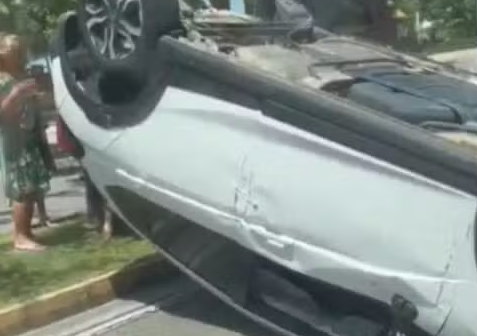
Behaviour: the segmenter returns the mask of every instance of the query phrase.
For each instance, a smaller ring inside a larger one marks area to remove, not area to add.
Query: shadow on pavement
[[[81,190],[63,190],[56,192],[52,192],[48,194],[49,199],[50,198],[61,197],[68,197],[72,196],[77,197],[82,197],[84,196],[84,192]]]
[[[53,248],[56,246],[60,246],[71,245],[73,248],[76,244],[80,246],[87,236],[87,231],[79,226],[76,227],[70,226],[67,230],[59,228],[54,230],[50,234],[46,234],[41,237],[41,243],[49,247],[49,248]]]
[[[133,336],[137,335],[146,336],[188,336],[203,335],[226,336],[272,336],[277,335],[243,316],[204,290],[172,266],[166,271],[171,273],[167,275],[158,273],[151,275],[150,279],[156,279],[143,284],[143,288],[152,288],[152,294],[147,289],[141,293],[120,296],[125,300],[138,301],[147,305],[153,305],[158,310],[154,313],[145,314],[139,318],[111,330],[102,336]],[[159,299],[157,292],[161,293]],[[170,279],[168,282],[163,279]]]
[[[276,334],[269,330],[248,319],[224,304],[210,294],[203,291],[199,291],[191,298],[187,299],[182,302],[162,309],[165,313],[187,320],[193,320],[202,324],[214,326],[227,331],[231,334],[235,334],[247,336],[272,336]]]

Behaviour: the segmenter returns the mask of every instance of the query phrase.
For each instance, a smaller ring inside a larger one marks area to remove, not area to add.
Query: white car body
[[[411,301],[420,312],[415,324],[430,335],[453,336],[477,336],[477,268],[475,239],[477,204],[476,195],[291,125],[270,117],[258,109],[253,109],[170,85],[166,88],[162,97],[145,120],[131,127],[106,129],[91,122],[69,91],[65,80],[60,57],[53,57],[51,68],[56,103],[61,116],[86,151],[82,161],[96,185],[119,215],[123,212],[108,195],[107,187],[114,185],[130,190],[157,204],[231,240],[260,255],[295,272],[326,282],[388,304],[396,293]]]

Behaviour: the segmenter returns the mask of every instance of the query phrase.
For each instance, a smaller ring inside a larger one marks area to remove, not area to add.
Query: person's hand
[[[37,91],[37,85],[35,79],[27,79],[22,81],[15,84],[14,85],[8,94],[4,96],[0,102],[1,114],[6,117],[6,120],[17,122],[21,114],[22,109],[24,105],[25,101],[29,99],[35,95]]]
[[[16,84],[15,88],[16,92],[23,97],[30,97],[36,95],[38,90],[38,87],[36,82],[35,79],[26,79]]]

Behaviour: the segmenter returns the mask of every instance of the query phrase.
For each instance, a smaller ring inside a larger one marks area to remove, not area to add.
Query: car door
[[[451,308],[440,300],[441,291],[447,279],[448,269],[455,248],[457,227],[466,227],[475,215],[475,200],[470,196],[337,144],[262,115],[259,131],[251,136],[254,144],[246,167],[250,178],[246,218],[242,223],[248,245],[260,254],[288,268],[311,277],[386,303],[396,294],[411,300],[418,308],[420,314],[418,322],[428,330],[438,332]]]
[[[106,154],[115,158],[118,167],[124,167],[125,172],[141,184],[141,194],[151,201],[224,236],[236,239],[238,223],[237,208],[240,208],[241,197],[237,197],[235,193],[240,193],[241,183],[240,177],[244,159],[248,151],[248,128],[254,125],[247,121],[244,115],[257,112],[232,103],[184,89],[180,89],[171,85],[165,91],[161,100],[149,117],[143,122],[124,131],[124,134],[107,149]]]

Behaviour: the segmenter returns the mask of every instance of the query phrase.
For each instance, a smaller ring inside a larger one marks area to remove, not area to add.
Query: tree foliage
[[[476,34],[476,13],[477,9],[476,6],[477,2],[474,0],[461,0],[457,1],[451,0],[421,0],[421,11],[426,19],[437,22],[448,38],[475,36]]]
[[[0,0],[0,31],[12,31],[23,35],[29,39],[33,48],[37,50],[44,49],[61,13],[74,8],[77,0]],[[419,10],[422,19],[436,22],[441,34],[449,39],[475,36],[477,29],[476,14],[477,10],[476,6],[477,0],[393,0],[397,7],[410,16]],[[211,0],[214,4],[220,7],[226,6],[228,0]],[[252,1],[246,0],[247,5]],[[327,1],[323,0],[313,0],[317,1]],[[358,2],[361,0],[352,0]]]
[[[21,35],[28,39],[34,52],[40,52],[45,49],[50,36],[56,24],[58,17],[64,12],[75,7],[76,0],[0,0],[0,31],[13,32]]]
[[[420,19],[433,22],[436,30],[439,30],[439,34],[449,40],[457,38],[462,38],[475,37],[477,28],[476,16],[477,10],[477,0],[395,0],[396,6],[411,16],[416,12],[420,12]]]

